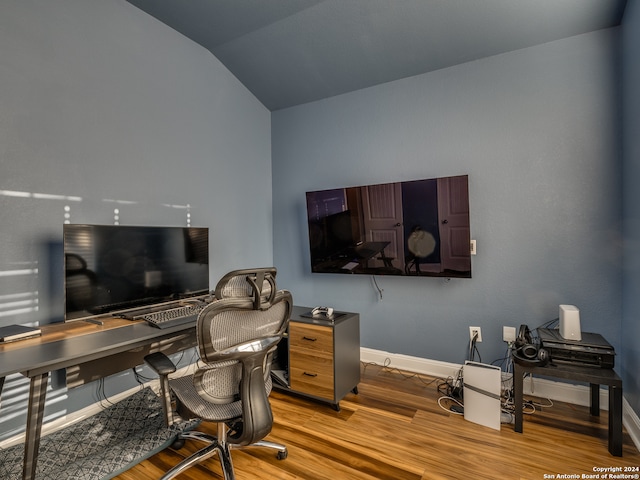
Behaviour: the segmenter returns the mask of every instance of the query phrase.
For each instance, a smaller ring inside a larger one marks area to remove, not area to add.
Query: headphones
[[[548,364],[550,360],[549,352],[537,344],[539,343],[534,341],[528,326],[523,324],[520,327],[518,336],[515,342],[515,348],[512,353],[513,359],[516,363],[525,366],[544,366]]]

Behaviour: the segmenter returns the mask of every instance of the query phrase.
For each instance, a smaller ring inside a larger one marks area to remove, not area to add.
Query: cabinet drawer
[[[329,327],[299,323],[297,322],[290,322],[289,327],[289,344],[291,349],[308,349],[315,352],[323,353],[333,357],[333,329]]]
[[[309,355],[291,350],[290,355],[290,365],[289,376],[290,386],[293,390],[312,395],[333,400],[334,396],[334,366],[332,358]]]
[[[290,351],[290,356],[289,360],[290,364],[290,368],[311,373],[316,373],[324,375],[332,379],[334,372],[334,361],[333,357],[324,355],[316,355],[303,349],[296,349],[292,348]]]

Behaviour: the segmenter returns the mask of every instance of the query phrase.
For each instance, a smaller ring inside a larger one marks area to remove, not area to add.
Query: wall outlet
[[[476,240],[472,239],[471,241],[470,239],[470,254],[472,255],[476,255],[477,252],[476,247]]]
[[[514,327],[507,326],[503,326],[503,341],[509,343],[514,343],[516,339],[516,328]]]
[[[482,342],[481,329],[480,327],[475,327],[469,326],[470,341],[473,341],[475,337],[476,344]]]

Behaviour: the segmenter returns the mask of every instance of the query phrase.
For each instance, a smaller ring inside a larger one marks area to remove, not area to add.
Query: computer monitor
[[[66,224],[64,228],[65,302],[65,321],[100,315],[120,310],[170,301],[209,293],[209,253],[208,228]]]

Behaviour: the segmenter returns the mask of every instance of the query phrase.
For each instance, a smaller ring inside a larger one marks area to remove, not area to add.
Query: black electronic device
[[[183,227],[98,225],[65,224],[63,230],[64,234],[65,294],[65,321],[91,317],[144,306],[160,304],[209,294],[209,249],[207,228]]]
[[[451,411],[458,414],[464,414],[464,407],[456,404],[452,404],[450,407],[450,411]]]
[[[520,327],[518,336],[515,342],[515,347],[512,353],[512,358],[516,363],[527,366],[544,366],[548,364],[550,360],[550,355],[547,349],[542,346],[539,340],[533,337],[528,326],[523,324]]]
[[[554,363],[561,363],[610,369],[614,368],[615,360],[615,350],[600,334],[587,332],[582,332],[580,341],[567,339],[563,338],[558,329],[538,328],[538,334],[542,346],[548,351],[551,358]]]
[[[366,274],[471,278],[471,268],[468,175],[455,176],[306,192],[311,272],[318,273]]]
[[[0,343],[7,343],[20,340],[25,339],[36,337],[41,335],[41,331],[40,328],[14,324],[11,325],[0,327]]]

